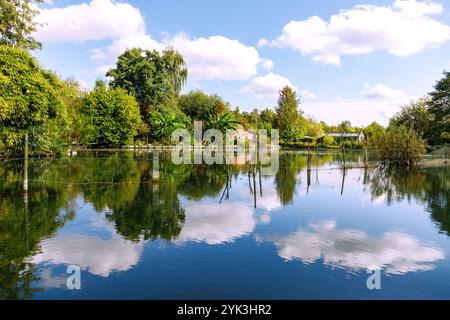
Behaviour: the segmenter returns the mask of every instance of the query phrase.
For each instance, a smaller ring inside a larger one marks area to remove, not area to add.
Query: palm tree
[[[176,115],[168,113],[164,115],[158,111],[154,111],[150,116],[151,130],[153,132],[153,136],[157,139],[161,140],[163,142],[168,142],[172,134],[175,130],[184,126],[182,122],[177,119]]]
[[[207,120],[207,127],[211,129],[216,129],[221,131],[224,132],[228,129],[236,129],[239,122],[235,118],[233,113],[231,112],[226,112],[219,115],[209,115],[209,116]]]

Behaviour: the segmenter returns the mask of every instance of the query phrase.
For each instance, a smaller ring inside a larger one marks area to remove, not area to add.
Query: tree
[[[428,135],[430,131],[433,120],[433,115],[429,112],[428,107],[430,100],[428,97],[423,97],[418,100],[406,105],[402,107],[400,111],[391,118],[390,125],[394,126],[398,126],[403,125],[413,129],[424,137]]]
[[[321,124],[321,123],[316,122],[311,119],[305,121],[305,135],[307,135],[311,137],[319,137],[323,135],[323,128]]]
[[[140,107],[140,111],[144,120],[147,120],[151,111],[156,110],[160,112],[173,111],[176,106],[176,99],[187,77],[187,71],[184,67],[184,61],[181,55],[172,49],[165,50],[162,55],[156,50],[151,51],[134,48],[126,51],[118,58],[116,67],[107,72],[107,76],[113,79],[109,85],[113,88],[122,88],[134,95]]]
[[[386,129],[375,121],[363,129],[363,131],[365,138],[369,143],[373,136],[384,133]]]
[[[37,42],[32,36],[32,34],[36,29],[39,24],[33,20],[39,12],[32,4],[33,2],[38,3],[43,2],[43,0],[33,0],[35,1],[27,0],[0,0],[0,45],[4,45],[21,48],[26,50],[41,49],[41,43]]]
[[[277,118],[277,113],[272,110],[268,108],[266,108],[260,112],[259,119],[259,127],[263,129],[272,130],[270,129],[276,128]]]
[[[149,122],[152,130],[151,135],[153,139],[163,141],[161,142],[168,143],[170,140],[172,134],[176,129],[186,127],[182,120],[181,122],[175,114],[170,112],[163,114],[157,111],[153,111],[149,118]]]
[[[434,91],[430,93],[431,99],[429,106],[429,110],[433,117],[433,122],[431,127],[431,131],[430,138],[431,142],[436,144],[442,142],[440,135],[444,132],[450,132],[450,72],[444,71],[443,74],[443,78],[438,81],[435,86]]]
[[[118,147],[131,142],[133,138],[136,134],[141,122],[138,105],[134,97],[126,92],[126,90],[118,88],[107,88],[105,82],[98,80],[93,91],[86,95],[81,111],[84,131],[82,140],[83,144],[94,146],[109,146]]]
[[[59,95],[62,84],[54,74],[41,68],[36,60],[28,53],[20,49],[6,46],[0,46],[0,144],[11,153],[16,154],[21,153],[25,133],[40,137],[41,141],[46,138],[38,133],[50,132],[46,124],[56,125],[52,120],[61,122],[64,127],[67,123],[65,107]],[[51,145],[53,141],[48,140],[46,145]]]
[[[278,118],[278,127],[280,131],[280,137],[285,140],[294,140],[300,137],[302,133],[302,112],[299,108],[299,100],[298,100],[295,92],[291,87],[285,86],[279,93],[278,105],[276,111]]]
[[[236,129],[239,123],[234,117],[233,113],[231,112],[227,112],[220,115],[214,116],[210,116],[210,117],[207,122],[207,128],[212,129],[216,129],[221,131],[224,132],[228,129]]]
[[[86,93],[85,89],[83,89],[80,83],[73,78],[69,78],[61,82],[62,84],[61,88],[58,92],[58,95],[66,107],[67,113],[70,123],[70,135],[68,139],[70,143],[77,143],[81,136],[82,130],[82,126],[80,114],[81,107],[83,106],[84,97]]]
[[[215,95],[209,95],[199,90],[194,91],[190,91],[188,94],[180,96],[178,103],[180,110],[188,116],[193,120],[203,121],[207,121],[211,116],[216,117],[222,113],[229,111],[228,104],[223,101],[219,96]]]
[[[185,62],[182,55],[176,51],[172,48],[169,48],[164,51],[163,58],[165,62],[167,70],[168,75],[173,89],[176,96],[178,96],[183,86],[187,80],[188,72],[185,66]]]
[[[413,166],[419,161],[420,157],[425,151],[425,145],[420,134],[413,129],[402,125],[398,126],[391,126],[384,132],[379,132],[372,137],[370,144],[370,146],[374,148],[378,155],[382,163],[393,165],[404,165]]]

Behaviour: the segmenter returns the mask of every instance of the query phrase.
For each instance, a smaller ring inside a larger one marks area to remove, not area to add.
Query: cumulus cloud
[[[416,100],[420,96],[404,96],[394,99],[369,99],[362,97],[359,99],[346,99],[339,97],[333,100],[304,100],[300,108],[307,114],[311,114],[316,118],[331,124],[337,124],[345,120],[350,120],[355,125],[359,126],[368,125],[374,121],[387,126],[390,117],[400,110],[401,106],[411,101]]]
[[[260,56],[255,48],[243,44],[237,40],[233,40],[222,36],[212,36],[208,38],[201,37],[192,40],[188,35],[181,33],[166,41],[166,45],[170,45],[180,52],[185,58],[189,72],[190,77],[197,79],[222,80],[246,80],[257,74],[257,67],[261,60]],[[265,60],[266,67],[271,67],[270,63]]]
[[[143,244],[134,243],[116,236],[111,239],[107,240],[91,236],[79,235],[65,235],[43,240],[41,243],[41,252],[34,256],[31,260],[32,263],[43,263],[73,265],[77,265],[95,275],[106,277],[113,272],[120,271],[125,271],[136,265],[139,261],[142,252]]]
[[[385,85],[378,83],[380,84],[371,85],[367,83],[364,84],[364,85],[366,89],[362,93],[363,97],[367,99],[396,99],[401,98],[405,96],[405,93],[399,90],[396,90],[389,87]]]
[[[304,89],[300,91],[300,94],[303,99],[307,99],[314,100],[318,98],[314,93],[307,89]]]
[[[311,264],[322,258],[324,265],[355,271],[363,270],[375,266],[383,269],[388,274],[401,274],[412,272],[432,270],[436,261],[446,258],[442,249],[422,245],[417,239],[407,234],[399,232],[388,232],[378,237],[370,236],[363,231],[351,229],[337,229],[336,222],[326,220],[310,226],[310,230],[300,230],[290,235],[277,237],[272,239],[278,248],[278,255],[286,260],[300,260],[306,264]]]
[[[289,79],[279,75],[273,73],[269,73],[268,75],[256,77],[252,79],[250,84],[239,91],[242,93],[248,94],[252,94],[256,97],[259,98],[276,97],[281,89],[285,86],[289,86],[297,90],[297,87],[293,85]]]
[[[450,39],[450,27],[429,16],[441,14],[443,9],[441,5],[431,1],[397,0],[391,6],[359,5],[332,15],[328,21],[316,16],[300,21],[291,21],[284,26],[282,34],[272,42],[262,38],[257,45],[261,46],[286,47],[299,51],[302,55],[311,56],[313,61],[337,65],[341,63],[341,56],[366,54],[379,50],[384,50],[395,56],[406,56],[420,52],[427,48],[440,45]]]
[[[129,4],[110,0],[93,0],[89,3],[83,3],[60,8],[44,8],[40,9],[39,21],[45,25],[36,32],[37,39],[45,43],[80,42],[106,40],[111,40],[112,43],[104,47],[95,48],[91,52],[91,59],[102,65],[99,70],[105,70],[107,65],[113,64],[121,53],[127,49],[137,47],[144,49],[151,49],[161,50],[170,45],[182,53],[185,58],[190,77],[196,80],[202,79],[215,80],[247,80],[256,75],[259,65],[269,72],[273,67],[273,63],[270,59],[261,58],[255,48],[244,44],[237,40],[218,35],[191,39],[188,34],[180,33],[172,37],[167,37],[161,41],[154,40],[147,32],[144,18],[139,9]]]
[[[186,208],[186,221],[179,236],[175,242],[180,244],[187,241],[202,242],[212,245],[231,242],[238,238],[253,232],[256,224],[253,214],[253,209],[242,203],[227,203],[225,204],[194,204]]]
[[[48,8],[40,9],[41,13],[37,17],[38,22],[45,24],[36,31],[36,38],[44,43],[67,42],[78,42],[93,41],[107,39],[118,39],[132,35],[141,34],[145,34],[145,25],[143,17],[140,10],[127,3],[117,2],[110,0],[93,0],[89,3],[83,3],[60,8]]]
[[[112,62],[116,60],[118,56],[128,49],[137,47],[141,48],[145,50],[162,50],[164,46],[160,43],[156,41],[149,36],[144,34],[140,35],[138,34],[134,36],[129,36],[113,40],[112,44],[104,48],[96,48],[91,51],[91,59],[102,62]]]

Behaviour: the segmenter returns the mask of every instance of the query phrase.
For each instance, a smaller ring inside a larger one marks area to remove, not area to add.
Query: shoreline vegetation
[[[116,148],[126,145],[146,145],[151,144],[170,145],[172,133],[179,128],[192,132],[195,120],[203,123],[202,131],[217,129],[224,133],[229,129],[256,130],[263,129],[270,133],[273,128],[279,130],[280,148],[309,149],[373,149],[383,165],[415,166],[425,154],[441,153],[443,157],[447,157],[450,141],[450,72],[445,71],[430,94],[401,108],[399,112],[391,118],[387,127],[374,122],[367,126],[353,126],[348,120],[336,125],[306,117],[301,109],[301,97],[289,86],[280,89],[277,104],[271,108],[255,108],[251,111],[241,111],[239,107],[233,107],[216,94],[207,94],[200,90],[183,93],[182,89],[188,78],[188,70],[183,56],[173,48],[168,47],[161,51],[135,48],[128,49],[119,56],[115,66],[105,73],[107,80],[98,80],[92,90],[86,90],[74,78],[60,79],[55,72],[43,69],[31,52],[42,47],[32,36],[38,25],[34,19],[39,12],[31,7],[29,0],[19,2],[7,0],[0,3],[8,9],[2,17],[0,37],[0,157],[4,158],[22,156],[28,144],[31,156],[62,156],[75,145],[93,149],[101,147]]]

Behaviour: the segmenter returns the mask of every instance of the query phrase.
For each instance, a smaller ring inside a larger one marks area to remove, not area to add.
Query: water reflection
[[[308,265],[320,261],[329,266],[354,271],[376,265],[393,275],[419,271],[433,270],[437,262],[445,258],[445,251],[435,245],[426,244],[414,234],[386,230],[378,236],[361,228],[339,228],[335,219],[319,219],[309,226],[293,220],[284,221],[288,212],[302,203],[301,193],[309,199],[316,194],[330,196],[330,185],[339,198],[350,196],[346,188],[359,188],[369,195],[373,204],[378,203],[388,207],[396,203],[408,201],[414,206],[420,203],[443,234],[450,235],[450,212],[449,171],[444,168],[432,168],[414,171],[360,168],[340,170],[340,154],[313,154],[309,162],[306,154],[288,153],[280,155],[279,169],[275,176],[262,177],[257,167],[245,165],[197,166],[172,164],[169,154],[161,154],[159,181],[152,182],[152,161],[138,159],[141,155],[131,153],[95,154],[86,153],[77,158],[69,159],[32,161],[30,165],[30,187],[28,203],[23,202],[21,189],[22,165],[16,162],[5,162],[0,165],[0,299],[28,299],[44,289],[62,287],[64,277],[53,274],[53,268],[60,265],[77,264],[92,275],[104,278],[116,272],[126,273],[141,262],[148,243],[160,241],[166,244],[174,243],[178,248],[187,248],[191,242],[213,246],[234,245],[249,235],[262,233],[258,228],[263,226],[267,232],[260,237],[274,244],[280,258],[290,261],[299,260]],[[298,223],[296,232],[277,232],[281,221],[287,225]],[[348,154],[347,165],[357,164],[361,156]],[[336,216],[346,211],[334,198],[336,208],[332,207]],[[313,214],[320,211],[324,203],[314,202]],[[278,222],[277,226],[273,223],[275,211]]]
[[[353,229],[338,229],[335,221],[320,221],[316,224],[309,225],[309,229],[300,229],[295,233],[284,236],[279,236],[272,239],[278,249],[278,255],[287,261],[297,259],[308,265],[321,259],[325,265],[338,268],[344,268],[349,271],[358,271],[373,267],[382,268],[386,274],[402,274],[410,272],[433,270],[433,263],[444,258],[444,252],[438,248],[424,246],[415,238],[407,234],[399,232],[390,232],[378,237],[369,235],[364,231]]]
[[[212,245],[228,242],[232,242],[236,239],[253,232],[256,225],[252,207],[251,209],[246,203],[226,203],[222,204],[194,204],[186,208],[186,222],[179,236],[176,241],[178,243],[186,241],[203,242]]]

